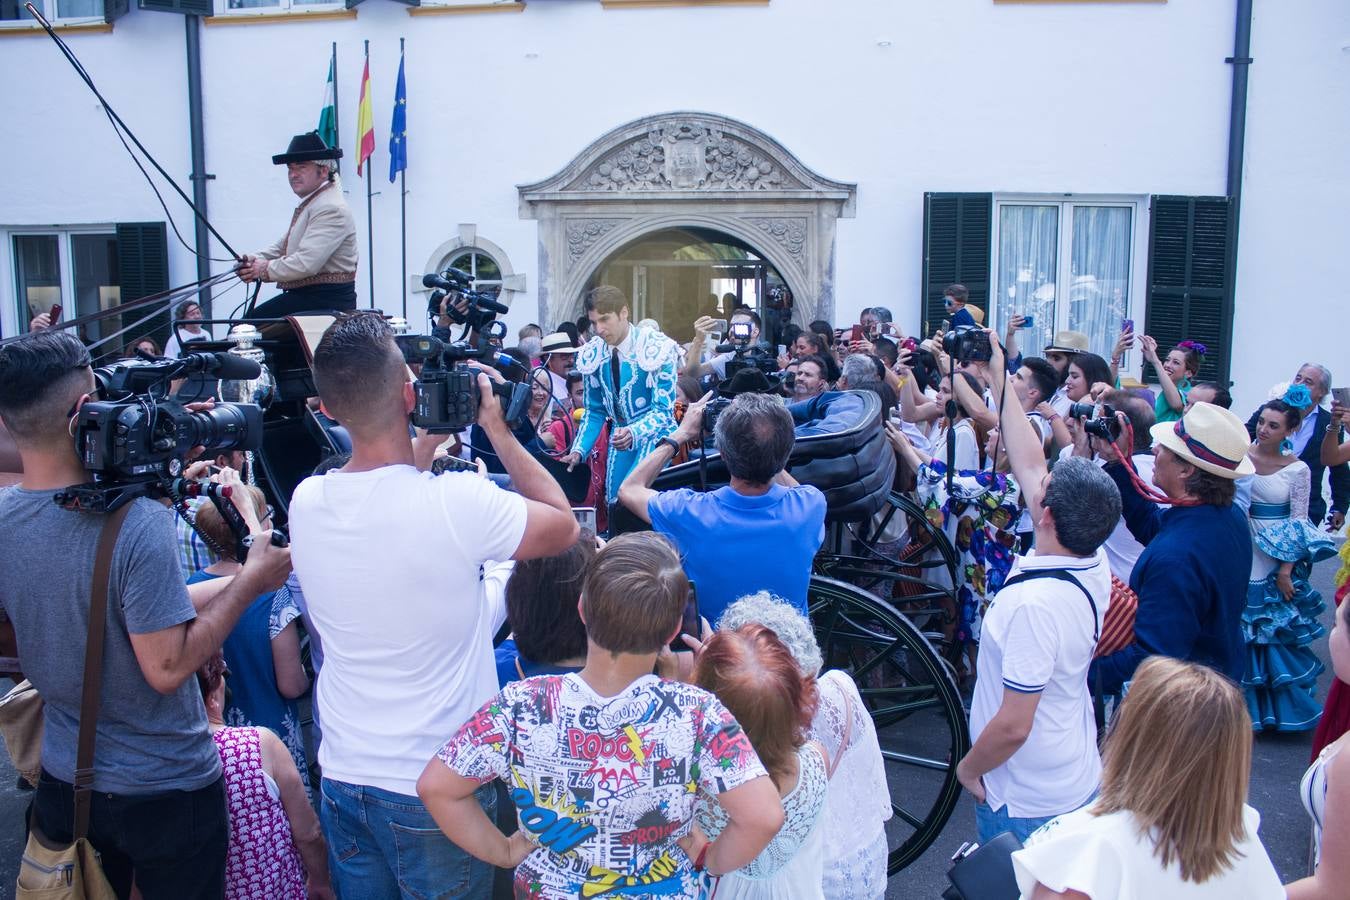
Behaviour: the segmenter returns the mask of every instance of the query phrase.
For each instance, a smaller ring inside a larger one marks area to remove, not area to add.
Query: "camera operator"
[[[301,482],[289,506],[296,566],[311,617],[323,640],[324,662],[315,691],[325,734],[318,756],[323,769],[321,820],[333,855],[333,880],[339,896],[395,896],[487,897],[492,881],[490,868],[473,860],[442,836],[416,796],[416,779],[441,740],[497,690],[491,641],[495,628],[481,573],[488,561],[551,556],[573,545],[579,532],[562,489],[511,433],[486,373],[478,373],[478,421],[519,494],[508,493],[470,472],[435,475],[417,470],[407,422],[416,402],[403,357],[384,318],[371,312],[337,318],[314,352],[313,375],[323,410],[350,430],[353,457],[343,468]],[[490,814],[495,801],[490,787],[479,795]],[[458,887],[446,891],[451,872]]]
[[[736,354],[732,351],[717,353],[704,362],[703,357],[708,337],[713,333],[712,326],[717,320],[707,316],[702,316],[694,322],[695,335],[687,347],[685,367],[682,374],[690,375],[696,378],[703,378],[711,372],[720,380],[726,379],[727,364]],[[760,340],[761,324],[759,315],[750,310],[739,310],[732,314],[729,320],[729,329],[739,325],[750,325],[748,345],[752,348],[758,346]],[[728,335],[721,335],[724,340]]]
[[[217,650],[255,596],[281,586],[289,569],[289,552],[257,540],[242,571],[194,610],[177,559],[173,512],[142,497],[131,502],[113,552],[88,836],[118,897],[129,896],[133,875],[145,899],[224,896],[228,826],[220,763],[193,675]],[[0,603],[11,622],[25,673],[44,698],[43,770],[33,806],[33,823],[51,840],[65,844],[72,839],[76,751],[92,573],[104,516],[66,511],[53,501],[57,492],[90,481],[70,436],[71,419],[96,389],[89,354],[77,338],[68,332],[43,331],[0,348],[0,414],[18,446],[25,469],[20,485],[0,493],[0,554]]]
[[[1110,478],[1086,460],[1067,460],[1048,473],[1039,435],[1016,405],[1006,404],[999,409],[999,424],[1011,467],[1035,525],[1036,549],[1016,558],[1008,578],[984,615],[971,716],[972,748],[957,766],[958,779],[977,799],[976,818],[981,842],[1009,830],[1022,840],[1051,817],[1075,810],[1093,799],[1102,770],[1086,676],[1110,599],[1110,571],[1101,546],[1119,517],[1120,497]],[[991,331],[991,371],[1006,374],[1002,349]]]
[[[812,561],[824,538],[825,497],[817,488],[798,484],[784,469],[794,445],[793,417],[776,396],[750,392],[737,396],[718,416],[714,428],[716,444],[730,476],[730,485],[708,493],[682,489],[657,493],[650,486],[681,444],[701,435],[704,409],[711,395],[690,406],[678,428],[635,467],[619,489],[619,502],[677,545],[690,580],[696,583],[701,615],[714,622],[725,607],[740,596],[765,589],[786,599],[804,613]]]
[[[1095,661],[1093,669],[1106,693],[1118,692],[1146,656],[1160,654],[1209,665],[1236,681],[1243,676],[1247,658],[1240,617],[1245,603],[1249,566],[1234,564],[1250,558],[1252,542],[1246,518],[1234,504],[1236,480],[1255,473],[1247,452],[1249,442],[1241,420],[1229,411],[1207,403],[1196,403],[1179,421],[1156,424],[1150,431],[1154,446],[1154,469],[1151,481],[1175,505],[1164,511],[1137,485],[1122,462],[1110,462],[1104,468],[1121,490],[1124,517],[1132,534],[1145,548],[1134,566],[1128,585],[1138,595],[1133,644]]]
[[[1156,422],[1153,407],[1142,399],[1122,390],[1107,390],[1098,396],[1102,416],[1108,408],[1117,419],[1116,440],[1109,442],[1101,437],[1089,434],[1082,419],[1070,416],[1068,428],[1072,442],[1060,452],[1060,459],[1076,456],[1090,458],[1103,466],[1130,450],[1130,437],[1122,426],[1128,421],[1133,433],[1132,464],[1142,479],[1148,482],[1152,478],[1154,463],[1150,430]],[[1104,545],[1113,575],[1127,584],[1144,546],[1133,537],[1123,515]],[[1114,452],[1107,444],[1114,445]]]

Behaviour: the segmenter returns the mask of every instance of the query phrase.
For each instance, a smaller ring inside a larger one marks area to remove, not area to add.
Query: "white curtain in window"
[[[1129,207],[1091,206],[1074,206],[1073,213],[1071,267],[1072,275],[1069,287],[1069,328],[1088,334],[1092,351],[1109,360],[1123,320],[1129,316],[1130,260],[1133,210]]]
[[[1058,252],[1058,205],[1001,204],[999,208],[999,236],[996,266],[997,278],[995,296],[997,326],[1001,332],[1012,315],[1034,315],[1034,327],[1021,331],[1018,338],[1022,352],[1037,356],[1053,337],[1055,329]]]

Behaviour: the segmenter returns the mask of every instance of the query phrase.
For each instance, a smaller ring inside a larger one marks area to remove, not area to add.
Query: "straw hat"
[[[1055,352],[1067,354],[1074,354],[1089,351],[1090,344],[1088,336],[1081,332],[1069,330],[1055,332],[1054,340],[1044,348],[1044,352]]]
[[[575,353],[578,348],[573,345],[569,336],[564,332],[554,332],[545,337],[542,341],[540,351],[542,355],[551,353],[566,354]]]
[[[1224,478],[1235,479],[1254,474],[1255,468],[1247,455],[1250,439],[1241,420],[1231,411],[1209,403],[1196,402],[1180,421],[1155,424],[1151,429],[1153,443],[1165,447],[1189,463],[1207,472]]]

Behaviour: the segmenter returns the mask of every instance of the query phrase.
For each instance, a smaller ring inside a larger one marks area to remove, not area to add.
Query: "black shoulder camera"
[[[232,450],[258,450],[262,441],[262,410],[255,404],[221,403],[206,411],[190,411],[181,403],[166,396],[171,380],[196,374],[227,380],[257,378],[261,371],[257,362],[229,353],[199,353],[172,360],[125,360],[94,370],[99,399],[82,404],[77,414],[73,432],[81,463],[93,476],[92,482],[67,489],[57,496],[57,502],[69,508],[108,513],[138,496],[170,496],[169,483],[180,475],[189,449],[201,445],[209,455]]]
[[[1108,404],[1075,403],[1070,406],[1068,417],[1081,421],[1084,432],[1108,442],[1115,442],[1122,434],[1122,427],[1116,416],[1116,410]]]
[[[505,366],[519,366],[518,361],[498,351],[482,338],[477,345],[466,341],[445,342],[435,336],[415,335],[400,335],[395,338],[406,362],[421,366],[415,385],[416,404],[412,416],[413,423],[431,433],[446,434],[464,430],[476,421],[480,395],[476,377],[482,370],[481,366],[469,365],[470,361]],[[527,384],[493,381],[493,392],[500,399],[507,424],[515,426],[528,411],[532,391]]]
[[[779,381],[777,371],[777,359],[770,351],[769,345],[762,343],[751,343],[752,326],[749,321],[736,321],[729,324],[729,342],[716,346],[716,353],[733,353],[733,358],[727,361],[725,369],[725,378],[729,381],[740,371],[747,368],[755,368],[764,374],[776,391]]]
[[[968,325],[962,325],[943,335],[942,342],[944,351],[958,361],[964,363],[979,361],[988,362],[992,357],[992,348],[989,337],[982,329]]]
[[[441,303],[449,296],[449,301],[445,307],[445,314],[455,323],[480,333],[488,333],[497,315],[508,313],[508,308],[493,296],[485,292],[473,289],[471,276],[458,269],[448,268],[439,273],[428,273],[423,276],[423,286],[435,289],[428,298],[428,315],[434,321],[441,313]],[[501,333],[492,336],[499,337],[504,333],[504,328],[497,326]]]

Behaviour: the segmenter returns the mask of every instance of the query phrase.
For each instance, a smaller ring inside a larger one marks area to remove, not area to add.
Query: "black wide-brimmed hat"
[[[315,130],[292,137],[286,153],[272,156],[274,164],[279,165],[300,162],[340,159],[343,155],[341,148],[329,148]]]

